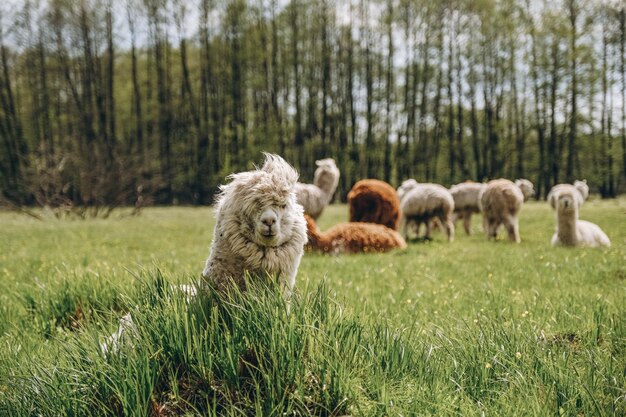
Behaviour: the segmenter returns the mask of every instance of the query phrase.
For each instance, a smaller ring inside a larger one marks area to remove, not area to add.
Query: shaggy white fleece
[[[317,168],[314,175],[314,184],[297,183],[295,187],[295,191],[298,203],[302,205],[305,212],[315,219],[319,217],[325,207],[329,204],[338,185],[340,176],[340,172],[332,158],[327,158],[316,161]]]
[[[413,222],[417,233],[421,224],[425,224],[426,228],[426,238],[430,236],[431,220],[438,219],[443,227],[449,242],[454,240],[454,225],[452,219],[454,208],[454,201],[448,189],[438,184],[428,183],[419,183],[413,179],[408,179],[401,184],[397,191],[400,202],[402,217],[402,227],[404,239],[408,238],[408,225]]]
[[[290,295],[295,283],[295,278],[307,238],[306,224],[302,206],[297,203],[294,190],[299,174],[278,155],[266,154],[266,160],[261,169],[231,175],[229,184],[221,186],[216,205],[216,224],[210,253],[203,272],[203,278],[215,284],[218,289],[224,289],[233,282],[241,288],[245,290],[245,273],[257,278],[278,277],[286,296]]]
[[[551,241],[552,245],[596,247],[601,246],[610,246],[610,241],[607,235],[602,231],[600,227],[593,223],[578,219],[581,194],[573,185],[560,190],[556,199],[556,230]]]
[[[548,194],[547,199],[552,208],[556,210],[556,205],[558,197],[561,191],[576,189],[575,190],[580,194],[576,198],[579,208],[583,205],[584,201],[588,198],[589,192],[589,187],[587,184],[586,180],[576,180],[573,185],[567,184],[558,184],[552,187]]]

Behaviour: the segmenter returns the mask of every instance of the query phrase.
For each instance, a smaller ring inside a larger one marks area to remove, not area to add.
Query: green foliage
[[[626,86],[623,7],[614,2],[499,0],[442,1],[400,0],[344,2],[239,0],[226,2],[208,0],[123,2],[114,8],[111,2],[42,0],[38,6],[23,1],[0,12],[0,205],[35,205],[66,208],[184,203],[208,204],[225,175],[250,168],[263,151],[278,152],[298,168],[305,182],[312,181],[316,158],[335,157],[342,172],[337,196],[342,200],[356,180],[375,177],[396,184],[409,177],[449,184],[471,179],[530,177],[543,197],[553,184],[587,177],[592,188],[608,198],[626,190]]]
[[[581,216],[597,223],[611,236],[613,247],[599,250],[553,248],[548,244],[554,225],[553,213],[545,203],[526,203],[521,216],[522,243],[488,242],[479,231],[480,218],[476,217],[472,237],[459,232],[453,244],[437,233],[432,242],[412,242],[405,251],[340,257],[306,254],[300,266],[294,298],[289,307],[275,289],[254,285],[247,294],[203,292],[191,301],[177,284],[197,282],[213,225],[207,209],[176,208],[147,209],[142,217],[79,221],[47,219],[42,222],[1,212],[0,269],[2,280],[0,322],[0,415],[22,416],[185,415],[495,415],[621,415],[625,414],[626,358],[625,288],[626,232],[623,222],[624,200],[611,201],[589,201],[583,206]],[[100,344],[117,328],[119,318],[130,311],[136,330],[128,330],[118,349],[103,355]],[[322,230],[347,218],[346,206],[330,206],[320,220]],[[79,305],[84,315],[74,314]]]

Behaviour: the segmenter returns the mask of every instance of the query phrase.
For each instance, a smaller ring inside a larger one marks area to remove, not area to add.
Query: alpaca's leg
[[[490,230],[490,223],[486,215],[483,215],[483,231],[488,239],[490,239],[491,235]]]
[[[497,221],[494,219],[488,219],[487,224],[487,229],[488,239],[491,240],[491,239],[496,240],[501,223]]]
[[[451,216],[441,216],[440,219],[441,223],[443,226],[449,242],[452,242],[454,239],[455,230],[455,226],[452,220]]]
[[[465,214],[464,212],[463,220],[464,228],[467,235],[471,235],[472,234],[471,229],[471,219],[472,215],[470,212],[466,212]]]
[[[493,239],[496,240],[502,226],[502,221],[498,221],[494,224],[493,235]]]
[[[505,219],[505,226],[507,230],[508,234],[510,240],[520,244],[521,240],[519,233],[519,223],[517,217],[509,217]]]
[[[409,222],[406,216],[402,216],[401,221],[401,226],[402,234],[405,240],[408,241],[408,222]]]

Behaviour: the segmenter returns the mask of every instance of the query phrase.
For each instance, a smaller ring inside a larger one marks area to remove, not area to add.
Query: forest
[[[396,185],[406,178],[449,185],[466,180],[483,181],[499,177],[531,179],[540,198],[556,183],[586,178],[594,192],[608,198],[626,190],[626,98],[625,3],[620,1],[558,0],[319,0],[24,0],[0,4],[0,206],[89,207],[160,204],[210,204],[219,184],[232,172],[248,169],[262,160],[261,151],[278,152],[300,170],[302,181],[311,182],[316,158],[334,157],[342,173],[337,196],[342,199],[356,180],[376,177]]]

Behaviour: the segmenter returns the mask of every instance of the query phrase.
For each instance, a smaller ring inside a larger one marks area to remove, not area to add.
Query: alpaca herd
[[[506,230],[509,240],[520,244],[519,214],[523,206],[535,193],[533,183],[526,179],[518,179],[514,182],[504,179],[497,179],[484,183],[469,181],[453,185],[450,189],[438,184],[418,182],[414,179],[407,179],[395,190],[386,182],[375,179],[359,180],[348,193],[349,222],[322,234],[317,228],[314,221],[331,200],[340,175],[333,159],[328,158],[317,162],[314,184],[298,184],[296,191],[307,215],[308,233],[309,248],[326,252],[341,253],[376,250],[381,251],[403,246],[390,231],[402,230],[403,243],[409,236],[409,230],[419,237],[421,225],[425,228],[424,238],[429,240],[433,228],[441,229],[450,243],[454,240],[456,221],[462,220],[466,234],[471,235],[471,219],[473,214],[483,213],[483,230],[489,240],[495,240],[501,228]],[[552,241],[552,245],[577,246],[610,246],[610,241],[597,225],[578,219],[578,211],[589,194],[589,188],[585,180],[567,184],[557,184],[550,190],[547,199],[557,216],[557,230]],[[324,188],[323,198],[318,198],[314,206],[302,191],[309,187]],[[372,223],[385,227],[376,229],[362,227],[364,223]],[[319,179],[325,177],[327,184],[334,184],[334,187],[323,187]],[[568,196],[573,200],[575,208],[566,207]],[[344,244],[351,241],[349,250]]]
[[[429,239],[432,228],[441,228],[449,242],[454,241],[455,221],[462,218],[466,234],[471,234],[471,215],[482,212],[484,231],[488,239],[495,239],[503,226],[512,242],[521,243],[518,215],[525,202],[534,195],[533,183],[525,179],[516,180],[496,179],[486,183],[466,182],[454,185],[449,190],[440,184],[420,183],[413,179],[404,180],[397,190],[385,182],[374,179],[359,180],[347,194],[350,214],[349,222],[336,225],[322,233],[314,222],[331,201],[338,184],[340,172],[332,158],[318,160],[313,184],[299,183],[297,171],[279,156],[267,154],[265,162],[261,169],[231,175],[229,184],[221,186],[216,205],[216,225],[210,253],[203,274],[204,279],[223,290],[229,282],[243,288],[246,276],[274,276],[281,282],[286,298],[290,295],[295,282],[295,276],[305,248],[324,253],[341,254],[377,252],[406,248],[410,229],[418,236],[422,224],[425,228],[425,237]],[[590,190],[585,181],[577,181],[573,184],[557,184],[548,195],[549,204],[556,210],[557,226],[551,244],[567,246],[610,246],[610,240],[597,225],[578,219],[579,211]]]

